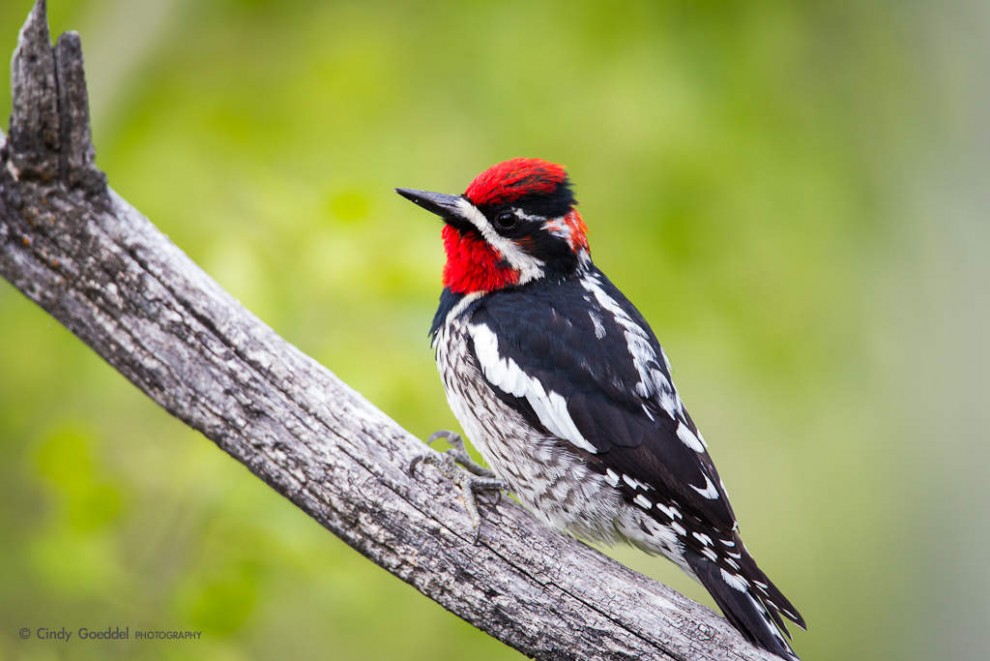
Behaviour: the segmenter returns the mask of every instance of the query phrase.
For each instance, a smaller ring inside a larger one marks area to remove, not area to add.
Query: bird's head
[[[566,277],[589,261],[587,229],[575,206],[575,201],[566,172],[561,166],[540,159],[516,158],[495,165],[478,175],[460,196],[402,188],[396,189],[399,194],[442,218],[445,224],[442,233],[447,260],[444,270],[444,285],[456,293],[487,292],[523,284],[542,278]]]

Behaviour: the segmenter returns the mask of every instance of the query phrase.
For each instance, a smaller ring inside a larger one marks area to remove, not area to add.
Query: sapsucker
[[[493,470],[530,510],[553,527],[581,538],[611,543],[622,540],[650,552],[664,555],[705,586],[730,622],[752,642],[784,658],[797,658],[784,636],[783,616],[804,627],[803,618],[756,564],[740,538],[736,518],[703,438],[677,393],[666,355],[643,316],[591,261],[586,231],[564,168],[539,159],[515,158],[481,172],[460,196],[405,189],[396,192],[443,218],[444,288],[430,334],[450,406],[465,432]]]

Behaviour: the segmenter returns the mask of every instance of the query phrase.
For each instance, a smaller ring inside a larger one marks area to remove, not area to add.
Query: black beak
[[[457,204],[462,200],[460,196],[402,188],[395,188],[397,193],[421,207],[441,217],[446,221],[452,221],[462,220],[462,214]]]

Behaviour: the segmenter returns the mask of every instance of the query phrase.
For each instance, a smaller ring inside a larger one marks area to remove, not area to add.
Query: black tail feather
[[[767,585],[767,589],[759,589],[746,580],[724,572],[718,564],[705,557],[688,552],[685,557],[698,579],[707,589],[729,622],[753,644],[781,657],[797,661],[798,658],[784,636],[791,637],[780,615],[786,616],[804,629],[804,621],[793,607],[753,563],[753,569],[760,573],[758,580]],[[784,602],[778,605],[769,599],[765,594],[771,591]]]

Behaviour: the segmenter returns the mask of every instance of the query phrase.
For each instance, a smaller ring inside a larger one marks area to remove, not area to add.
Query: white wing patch
[[[476,355],[485,378],[494,386],[511,395],[525,399],[533,409],[541,423],[553,434],[588,452],[597,453],[597,449],[581,434],[567,409],[567,404],[562,395],[553,391],[546,391],[542,383],[524,372],[511,358],[499,356],[498,347],[498,340],[494,333],[486,326],[481,324],[468,325],[468,330],[473,340]]]

